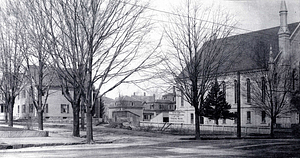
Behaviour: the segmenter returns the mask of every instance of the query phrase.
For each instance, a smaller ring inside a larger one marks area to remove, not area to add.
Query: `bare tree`
[[[282,52],[278,53],[276,58],[273,57],[272,48],[270,48],[270,55],[268,69],[264,71],[258,72],[259,75],[252,76],[251,79],[255,81],[251,86],[252,90],[251,101],[252,105],[257,107],[266,112],[266,114],[270,117],[271,121],[270,136],[274,138],[274,126],[276,123],[276,118],[289,112],[290,112],[289,99],[289,94],[291,91],[291,76],[292,72],[291,69],[291,65],[287,65],[282,60],[280,56]]]
[[[145,18],[140,18],[144,13],[147,5],[140,4],[136,1],[124,0],[126,1],[112,0],[76,0],[72,1],[66,0],[61,0],[57,1],[49,1],[50,6],[45,8],[49,18],[51,29],[49,32],[51,35],[52,54],[55,65],[60,75],[64,80],[66,84],[71,84],[75,94],[72,97],[78,96],[75,102],[82,98],[86,107],[87,133],[87,143],[93,143],[92,118],[92,112],[94,107],[95,99],[104,95],[118,86],[122,83],[132,80],[131,76],[139,71],[150,67],[158,63],[158,60],[153,60],[156,47],[152,47],[151,43],[146,43],[145,40],[150,30],[151,23]],[[74,104],[73,108],[79,107],[79,103]]]
[[[14,10],[12,10],[8,7],[4,7],[6,8],[2,8],[1,17],[0,39],[1,41],[0,49],[1,49],[0,57],[1,63],[0,61],[1,77],[1,85],[0,89],[5,97],[5,103],[8,108],[8,115],[9,113],[8,122],[8,126],[13,126],[13,110],[16,96],[17,97],[24,86],[23,81],[24,77],[24,69],[23,65],[24,58],[22,54],[21,47],[23,39],[24,41],[23,34],[24,28],[19,20],[13,16],[14,14]]]
[[[166,70],[165,74],[171,74],[174,84],[181,93],[183,97],[188,103],[194,107],[195,113],[195,138],[200,139],[200,126],[199,122],[200,114],[204,100],[204,97],[214,79],[221,70],[220,69],[229,57],[230,54],[226,47],[228,42],[226,37],[227,37],[232,33],[233,27],[232,28],[233,22],[232,17],[228,14],[220,10],[214,10],[213,7],[205,8],[200,4],[194,4],[188,0],[186,5],[177,9],[170,19],[171,23],[165,27],[167,38],[172,48],[166,55],[166,63],[165,61]]]
[[[24,65],[26,69],[25,75],[28,86],[27,90],[33,104],[37,112],[38,118],[38,126],[39,130],[43,130],[43,115],[49,94],[49,90],[51,86],[54,76],[50,66],[47,66],[47,63],[50,62],[50,55],[49,51],[51,50],[48,46],[46,41],[47,39],[47,32],[45,28],[47,28],[47,22],[45,16],[46,16],[42,9],[41,10],[42,5],[39,1],[33,0],[27,0],[20,2],[18,6],[12,2],[7,6],[12,10],[14,10],[15,16],[21,23],[24,28],[23,33],[23,39],[20,45],[21,50],[23,54],[25,61]]]

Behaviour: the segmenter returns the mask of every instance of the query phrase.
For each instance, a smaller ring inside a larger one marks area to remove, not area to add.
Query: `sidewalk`
[[[0,150],[5,149],[15,149],[27,147],[32,147],[51,146],[68,145],[72,145],[85,144],[86,138],[78,137],[73,137],[72,134],[72,130],[67,128],[58,128],[60,127],[55,128],[51,127],[45,127],[44,125],[44,131],[48,131],[50,136],[46,137],[25,137],[5,138],[1,138],[0,136]],[[108,143],[112,143],[112,141],[110,140],[106,140],[99,138],[95,138],[94,136],[95,143],[100,144]],[[17,130],[20,129],[24,129],[27,127],[23,125],[14,125],[13,128]],[[7,127],[6,123],[5,125],[0,123],[0,128],[3,127]],[[81,131],[80,133],[81,135],[85,135],[85,131]]]
[[[45,128],[44,131],[49,131],[49,136],[47,137],[26,137],[4,138],[0,138],[0,149],[14,149],[28,147],[50,146],[63,145],[69,145],[84,144],[85,139],[84,138],[72,137],[70,132],[65,130],[66,133],[64,134],[62,129],[49,128]],[[14,125],[13,129],[14,128],[24,129],[25,127],[21,125]],[[2,126],[6,127],[8,126],[4,124],[0,124],[0,129],[1,127]]]

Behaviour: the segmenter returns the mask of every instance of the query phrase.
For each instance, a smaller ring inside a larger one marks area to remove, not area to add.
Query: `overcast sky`
[[[223,8],[228,11],[235,16],[235,18],[238,22],[238,27],[249,30],[259,30],[265,28],[273,27],[279,25],[279,13],[281,0],[196,0],[204,5],[210,5],[210,3],[214,3],[215,5],[219,5]],[[300,21],[300,0],[286,0],[286,3],[288,11],[288,23],[296,22]],[[157,9],[166,11],[171,12],[173,7],[184,4],[185,0],[151,0],[151,5]],[[162,13],[156,12],[157,16],[166,16]]]
[[[272,27],[279,26],[279,13],[281,0],[196,0],[204,5],[210,5],[210,3],[214,3],[214,5],[220,5],[223,9],[227,10],[234,15],[236,21],[238,21],[237,27],[242,29],[238,30],[235,30],[235,32],[245,33],[245,30],[254,31]],[[118,96],[119,94],[124,95],[131,95],[135,92],[138,94],[142,94],[145,92],[149,95],[153,95],[153,93],[159,93],[160,91],[153,89],[146,91],[132,85],[128,85],[124,84],[117,88],[113,91],[107,94],[108,97],[114,98]],[[168,12],[172,12],[172,8],[173,8],[179,5],[183,5],[186,0],[150,0],[151,6],[152,8]],[[286,3],[288,11],[288,23],[299,22],[300,20],[300,0],[286,0]],[[155,14],[154,19],[160,19],[167,16],[165,13],[155,11],[151,11]]]

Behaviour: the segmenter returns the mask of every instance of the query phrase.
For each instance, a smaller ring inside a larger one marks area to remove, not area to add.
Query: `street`
[[[300,140],[286,139],[287,140],[275,139],[235,139],[213,140],[182,140],[167,142],[157,141],[157,143],[149,142],[150,137],[147,141],[143,142],[122,143],[100,144],[84,145],[64,146],[42,147],[25,148],[21,149],[0,150],[0,157],[10,158],[11,157],[25,158],[38,157],[73,157],[299,157],[300,153]]]

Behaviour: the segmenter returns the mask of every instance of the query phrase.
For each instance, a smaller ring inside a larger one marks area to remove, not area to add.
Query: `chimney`
[[[144,92],[144,96],[146,96],[146,92]]]
[[[135,97],[135,92],[133,94]]]
[[[155,103],[155,94],[153,94],[153,100]]]

